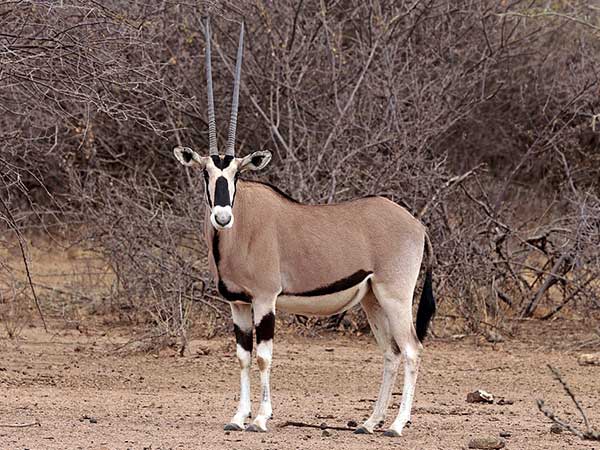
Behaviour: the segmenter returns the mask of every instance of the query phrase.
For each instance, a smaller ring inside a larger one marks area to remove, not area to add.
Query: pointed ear
[[[173,151],[175,156],[180,163],[186,166],[190,167],[199,165],[203,167],[206,163],[205,158],[201,157],[195,152],[190,148],[177,146]]]
[[[262,169],[267,166],[271,159],[272,155],[270,151],[257,151],[243,158],[242,158],[239,166],[238,171],[241,172],[252,170],[254,171]]]

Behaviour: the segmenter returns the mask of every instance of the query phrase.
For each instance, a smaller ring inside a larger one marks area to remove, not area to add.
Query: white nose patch
[[[212,225],[216,228],[230,228],[233,224],[234,217],[233,216],[231,206],[214,206],[210,218]]]

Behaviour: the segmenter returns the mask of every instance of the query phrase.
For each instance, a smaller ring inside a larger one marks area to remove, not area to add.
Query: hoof
[[[242,427],[241,427],[237,424],[233,423],[229,423],[224,426],[224,430],[227,431],[242,431]]]
[[[392,429],[391,429],[384,431],[384,436],[391,437],[399,437],[402,435],[396,431]]]
[[[262,429],[256,425],[255,424],[251,424],[247,426],[245,430],[247,432],[261,432],[263,433],[267,431],[266,429]]]
[[[369,430],[362,426],[361,426],[357,428],[356,428],[353,433],[356,434],[372,434]]]

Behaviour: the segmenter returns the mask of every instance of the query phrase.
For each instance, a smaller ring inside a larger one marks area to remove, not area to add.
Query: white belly
[[[277,309],[289,313],[306,315],[325,316],[337,314],[347,310],[361,301],[369,288],[368,281],[373,275],[369,275],[360,283],[347,289],[330,294],[318,296],[305,296],[283,295],[278,296],[276,305]]]

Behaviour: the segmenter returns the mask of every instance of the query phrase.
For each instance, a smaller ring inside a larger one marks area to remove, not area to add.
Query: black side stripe
[[[252,329],[249,331],[244,331],[240,329],[238,325],[234,323],[234,331],[236,339],[236,343],[240,345],[243,349],[251,353],[253,348]]]
[[[272,340],[274,335],[275,323],[275,316],[273,312],[269,312],[269,313],[262,317],[261,321],[256,327],[256,335],[257,345],[264,341]]]
[[[373,273],[372,271],[359,270],[355,273],[347,277],[322,287],[317,288],[309,291],[298,293],[282,293],[281,295],[308,297],[313,296],[320,296],[332,294],[348,289],[357,285],[363,281],[367,277]]]

